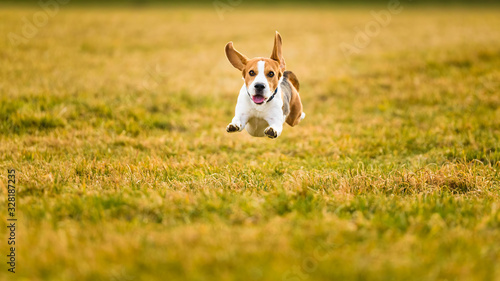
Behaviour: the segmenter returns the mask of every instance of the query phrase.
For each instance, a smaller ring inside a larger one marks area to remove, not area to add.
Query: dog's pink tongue
[[[253,101],[258,104],[263,103],[265,99],[263,96],[257,95],[256,96],[252,96]]]

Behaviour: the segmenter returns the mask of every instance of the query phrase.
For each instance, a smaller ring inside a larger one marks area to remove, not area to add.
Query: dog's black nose
[[[255,89],[260,91],[265,89],[265,85],[260,83],[258,83],[254,85]]]

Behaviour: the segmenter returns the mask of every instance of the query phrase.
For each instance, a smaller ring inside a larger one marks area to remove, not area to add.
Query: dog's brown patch
[[[283,74],[284,78],[285,78],[290,81],[297,91],[300,91],[300,85],[298,79],[295,74],[291,71],[285,71]]]
[[[287,117],[286,122],[292,127],[298,124],[300,120],[303,110],[302,104],[298,93],[298,89],[299,85],[297,77],[290,71],[285,71],[283,80],[282,84],[282,91],[285,92],[285,97],[287,100],[283,98],[284,104],[284,108],[286,102],[288,102],[289,114],[285,114],[285,107],[284,109],[284,113]]]
[[[283,104],[282,111],[283,109],[283,114],[284,116],[288,116],[290,112],[290,103],[292,92],[292,88],[293,86],[289,83],[291,82],[286,79],[286,75],[285,77],[281,83],[281,93]]]

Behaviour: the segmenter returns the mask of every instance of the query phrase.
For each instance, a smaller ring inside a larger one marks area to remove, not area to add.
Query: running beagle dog
[[[288,123],[292,127],[298,124],[305,116],[299,94],[299,83],[294,73],[290,71],[285,71],[286,64],[282,54],[282,40],[280,34],[276,31],[273,50],[270,58],[257,57],[250,60],[244,55],[234,49],[232,41],[225,46],[225,52],[229,61],[234,67],[242,72],[244,83],[239,94],[235,110],[235,115],[231,123],[227,126],[226,131],[230,133],[242,131],[245,127],[249,134],[255,137],[262,137],[266,136],[273,139],[281,135],[284,122]]]

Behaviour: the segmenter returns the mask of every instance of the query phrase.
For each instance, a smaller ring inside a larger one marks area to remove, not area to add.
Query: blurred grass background
[[[500,10],[491,6],[460,7],[412,6],[402,1],[403,10],[358,53],[346,60],[340,43],[354,44],[357,31],[373,19],[371,12],[385,9],[385,5],[339,5],[271,7],[244,2],[220,16],[210,2],[200,7],[145,7],[139,10],[129,5],[83,7],[73,0],[24,42],[13,45],[8,34],[22,34],[25,21],[41,10],[38,6],[6,5],[0,11],[0,189],[5,207],[8,166],[17,170],[19,228],[17,274],[0,270],[0,280],[499,280],[500,242],[499,174],[500,162]],[[307,119],[295,128],[286,127],[278,140],[256,139],[245,133],[228,135],[224,128],[231,120],[242,77],[226,60],[223,49],[228,40],[249,57],[270,55],[274,30],[282,33],[287,67],[298,75]],[[0,228],[6,229],[6,211],[0,211]],[[0,242],[0,253],[7,253],[7,242]]]
[[[97,6],[102,5],[120,5],[124,6],[133,5],[171,5],[169,4],[180,5],[192,4],[199,5],[213,5],[214,0],[167,0],[169,1],[161,0],[106,0],[102,1],[94,0],[64,0],[66,3],[76,5],[86,5],[88,4]],[[444,0],[440,1],[436,0],[408,0],[399,2],[409,5],[457,5],[455,4],[480,6],[483,5],[498,5],[498,1],[490,0],[466,1],[468,0]],[[385,0],[353,0],[355,1],[341,0],[330,1],[326,0],[314,0],[312,1],[308,1],[306,5],[328,4],[329,5],[364,5],[364,6],[372,4],[379,5],[386,5],[391,1]],[[273,4],[290,5],[304,4],[304,1],[294,0],[275,0],[271,2],[264,0],[247,1],[241,0],[233,0],[223,1],[219,0],[218,3],[224,3],[230,5],[239,4],[248,5],[260,5],[264,4],[268,6]],[[36,0],[21,0],[17,1],[7,0],[3,3],[14,4],[21,4],[36,5],[40,2]]]

